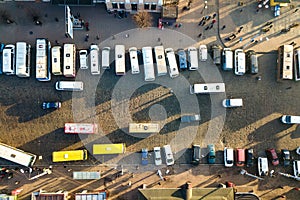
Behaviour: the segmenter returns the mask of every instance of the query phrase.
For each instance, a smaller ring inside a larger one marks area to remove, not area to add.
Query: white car
[[[258,170],[259,176],[267,176],[269,171],[268,166],[268,162],[267,158],[262,157],[258,157]]]
[[[229,148],[225,147],[224,150],[224,159],[225,167],[232,167],[234,164],[234,150],[231,148]]]
[[[205,45],[200,45],[199,48],[199,57],[200,61],[206,61],[207,59],[207,46]]]
[[[167,166],[173,165],[174,163],[174,159],[173,154],[171,148],[171,146],[169,145],[164,145],[163,147],[165,154],[166,162]]]
[[[157,165],[157,166],[162,164],[161,153],[161,148],[159,147],[154,147],[154,153],[155,165]]]
[[[294,162],[293,160],[293,165],[294,175],[296,179],[296,180],[300,181],[300,161],[299,160],[295,160]]]
[[[300,116],[283,115],[281,118],[281,121],[286,124],[300,124]]]
[[[88,54],[87,50],[80,50],[79,53],[80,65],[80,69],[88,69],[87,60],[87,52]]]
[[[223,107],[227,108],[236,107],[242,107],[243,105],[243,100],[241,99],[224,99],[222,103]]]

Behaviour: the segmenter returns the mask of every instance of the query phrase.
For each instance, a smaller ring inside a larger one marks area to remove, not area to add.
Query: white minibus
[[[246,71],[245,54],[242,49],[236,49],[235,52],[235,74],[238,75],[244,75]]]
[[[10,45],[6,45],[3,51],[3,58],[2,71],[7,75],[14,75],[15,73],[15,45],[9,44]]]
[[[55,75],[63,75],[61,67],[62,63],[62,59],[61,52],[62,49],[61,46],[55,46],[51,48],[52,59],[51,57],[52,63],[51,62],[52,66],[52,74]]]
[[[157,76],[162,76],[167,74],[167,69],[165,57],[164,48],[163,46],[155,46],[154,49],[156,62],[157,68]]]
[[[102,50],[102,68],[105,69],[110,69],[110,47],[104,47]]]
[[[139,64],[137,54],[137,48],[135,47],[131,47],[130,49],[129,47],[129,52],[131,67],[131,72],[132,74],[136,74],[140,73]]]
[[[295,57],[294,61],[294,65],[295,77],[295,81],[299,81],[300,79],[300,49],[297,49],[295,52],[294,57],[295,55],[294,59]]]
[[[190,93],[193,94],[203,94],[216,93],[225,92],[225,84],[223,83],[205,83],[201,84],[195,84],[190,86]]]
[[[64,44],[63,49],[64,56],[63,63],[63,73],[65,77],[75,77],[76,75],[76,51],[75,44]]]
[[[160,127],[158,123],[129,123],[129,133],[158,133],[160,131]]]
[[[165,155],[166,162],[167,166],[173,165],[174,163],[174,159],[173,154],[171,148],[171,146],[169,145],[164,145],[163,147]]]
[[[171,78],[175,78],[175,77],[179,76],[179,72],[176,60],[175,54],[173,49],[172,48],[168,48],[166,49],[165,50],[166,56],[168,61],[169,69],[169,73]]]
[[[55,86],[56,90],[60,90],[63,91],[61,90],[72,91],[82,91],[83,89],[83,82],[81,81],[60,81],[56,82]]]
[[[200,45],[199,48],[199,53],[200,61],[206,61],[207,59],[207,46],[205,45]]]
[[[198,68],[198,58],[197,49],[194,47],[189,47],[188,50],[188,58],[189,70],[197,70]]]
[[[222,66],[223,70],[232,70],[233,68],[233,53],[230,48],[224,48],[222,54],[223,65]]]
[[[25,42],[17,42],[16,45],[16,75],[19,77],[30,77],[30,60],[31,46]]]
[[[126,74],[125,59],[125,46],[123,45],[115,45],[115,69],[116,75],[124,75]]]
[[[145,81],[154,81],[155,79],[155,75],[153,61],[152,51],[152,47],[143,47],[142,50],[143,59],[144,69]]]
[[[99,47],[96,45],[91,45],[90,48],[90,64],[91,74],[94,75],[98,75],[100,74],[99,57]]]

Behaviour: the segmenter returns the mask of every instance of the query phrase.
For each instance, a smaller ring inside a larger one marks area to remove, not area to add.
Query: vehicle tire
[[[296,152],[299,156],[300,154],[300,148],[299,146],[296,150]]]

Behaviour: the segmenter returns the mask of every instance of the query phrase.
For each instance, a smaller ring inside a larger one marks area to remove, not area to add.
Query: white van
[[[197,49],[194,47],[189,47],[188,50],[188,56],[189,70],[197,70],[199,66],[198,65],[198,56]]]
[[[243,105],[243,100],[241,99],[224,99],[222,103],[223,107],[227,108],[236,107],[242,107]]]
[[[102,68],[105,69],[110,69],[110,47],[104,47],[102,50]]]
[[[223,62],[222,66],[223,70],[232,70],[233,68],[233,53],[230,48],[224,48],[222,54],[222,58]]]
[[[82,91],[83,89],[83,82],[81,81],[60,81],[56,82],[55,86],[56,90],[60,90],[63,91],[61,90],[70,91]]]
[[[166,56],[168,60],[169,69],[169,73],[171,78],[175,78],[175,77],[179,76],[179,72],[176,60],[175,54],[173,49],[172,48],[168,48],[166,49],[165,50]]]
[[[174,163],[174,159],[173,154],[171,148],[171,146],[169,145],[164,145],[163,147],[165,155],[166,162],[167,166],[173,165]]]
[[[205,45],[200,45],[199,48],[199,53],[200,61],[206,61],[207,59],[207,46]]]
[[[267,176],[269,171],[268,166],[268,162],[267,158],[259,157],[258,158],[258,170],[259,176]]]
[[[235,74],[238,75],[244,75],[246,71],[246,63],[245,58],[246,60],[245,54],[242,49],[236,49],[235,52]]]
[[[62,67],[61,69],[62,64],[61,49],[62,49],[61,46],[56,46],[52,47],[51,51],[52,57],[51,57],[52,74],[55,75],[60,75],[64,74],[62,72]]]
[[[99,57],[99,47],[96,45],[91,45],[90,48],[90,60],[91,74],[94,75],[98,75],[100,74]]]
[[[8,46],[7,44],[3,50],[2,71],[7,75],[14,75],[15,73],[15,45],[9,44]]]
[[[79,53],[79,59],[80,65],[80,69],[88,69],[87,59],[88,51],[86,50],[80,50]]]
[[[293,163],[293,167],[294,175],[296,179],[296,180],[300,181],[300,161],[298,160],[294,160]]]
[[[31,46],[25,42],[17,42],[16,45],[16,75],[19,77],[30,77],[30,60]]]
[[[300,124],[300,116],[285,115],[284,115],[281,117],[281,121],[286,124]]]
[[[193,94],[203,94],[216,93],[220,93],[225,92],[225,84],[223,83],[204,83],[202,84],[195,84],[190,86],[190,93]]]
[[[167,74],[167,67],[165,58],[164,47],[162,46],[155,46],[154,49],[156,62],[157,68],[157,76],[162,76]]]
[[[137,48],[135,47],[131,47],[130,49],[129,47],[129,52],[131,67],[131,73],[134,74],[139,74],[140,72],[138,59],[137,54]]]
[[[225,167],[232,167],[234,164],[234,150],[231,148],[229,148],[225,147],[224,150],[224,159]]]

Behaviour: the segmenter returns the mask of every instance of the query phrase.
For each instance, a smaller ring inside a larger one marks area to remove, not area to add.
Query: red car
[[[160,17],[158,20],[158,27],[159,29],[163,29],[163,25],[162,20]]]
[[[279,161],[278,156],[274,148],[269,148],[271,149],[267,149],[266,152],[269,159],[270,159],[273,166],[279,165]]]

